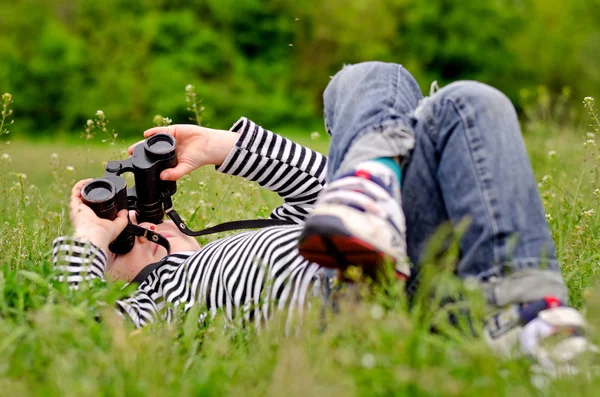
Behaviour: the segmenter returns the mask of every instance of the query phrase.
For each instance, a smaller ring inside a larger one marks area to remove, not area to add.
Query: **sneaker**
[[[321,193],[313,211],[306,221],[299,241],[299,252],[303,257],[324,267],[338,269],[343,272],[348,266],[357,266],[362,268],[365,274],[376,275],[381,265],[387,261],[395,266],[397,277],[407,279],[410,274],[406,253],[405,220],[401,207],[401,199],[399,182],[391,170],[380,163],[370,161],[361,164],[356,170],[342,176],[327,186]]]
[[[488,319],[484,327],[484,338],[495,351],[509,357],[514,357],[517,353],[530,357],[536,361],[535,372],[550,377],[556,377],[575,374],[579,372],[577,368],[577,359],[587,352],[598,352],[597,347],[589,342],[584,335],[586,323],[582,315],[576,309],[567,306],[554,297],[546,297],[540,300],[525,304],[516,304],[504,309]]]

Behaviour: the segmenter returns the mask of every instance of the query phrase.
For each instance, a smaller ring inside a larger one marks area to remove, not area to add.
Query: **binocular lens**
[[[157,134],[147,139],[145,143],[147,151],[153,154],[157,155],[161,155],[170,154],[175,148],[175,142],[172,136],[165,134]]]
[[[89,202],[96,203],[106,202],[115,196],[115,188],[113,184],[107,180],[94,180],[89,183],[83,188],[82,192],[82,196],[84,200]]]
[[[81,192],[82,196],[82,201],[95,212],[98,217],[105,219],[114,220],[118,212],[117,199],[115,185],[110,181],[106,179],[97,179],[91,181],[85,185]]]

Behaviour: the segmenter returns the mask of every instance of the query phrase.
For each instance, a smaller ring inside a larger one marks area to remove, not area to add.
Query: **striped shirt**
[[[176,308],[186,311],[199,304],[209,311],[202,316],[213,315],[222,310],[230,321],[243,315],[244,320],[256,323],[259,327],[277,311],[288,309],[288,325],[295,315],[302,312],[310,295],[320,296],[329,289],[331,273],[303,259],[298,253],[297,244],[302,228],[301,224],[309,213],[325,183],[326,157],[320,154],[264,129],[243,117],[230,129],[240,134],[238,141],[224,162],[217,170],[226,174],[242,176],[278,193],[285,201],[271,213],[271,218],[292,221],[299,225],[267,227],[259,230],[243,232],[208,243],[198,251],[174,253],[164,258],[159,266],[146,277],[130,297],[117,301],[118,312],[123,316],[130,318],[138,328],[161,319],[171,322]],[[81,283],[97,279],[103,280],[108,257],[103,251],[89,242],[67,237],[58,237],[53,244],[53,256],[55,265],[59,273],[58,280],[69,283],[71,288],[77,289]]]

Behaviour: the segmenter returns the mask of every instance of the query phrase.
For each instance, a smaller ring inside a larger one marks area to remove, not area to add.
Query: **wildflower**
[[[598,189],[593,190],[595,191],[593,192],[596,197],[600,198],[600,189],[596,188]]]
[[[58,159],[58,154],[56,153],[52,153],[51,156],[52,159]]]
[[[552,214],[545,214],[545,219],[546,217],[547,222],[549,222],[553,219],[551,215]]]
[[[591,139],[589,139],[583,144],[585,149],[586,148],[587,148],[591,146],[595,146],[595,140]]]
[[[93,121],[94,120],[88,119],[86,123],[86,125],[91,127],[93,125]]]
[[[554,150],[552,150],[548,152],[548,157],[553,158],[556,156],[556,151]]]
[[[163,117],[162,121],[163,125],[163,126],[167,126],[171,124],[172,123],[172,119],[171,119],[167,117]]]
[[[374,356],[372,354],[368,353],[363,355],[361,361],[361,365],[366,369],[370,369],[374,368],[376,364],[376,360]]]
[[[595,213],[594,209],[589,209],[591,210],[584,211],[583,210],[582,215],[588,217],[592,217]]]
[[[194,91],[195,87],[191,84],[189,84],[185,87],[185,91],[189,93],[190,92]]]
[[[317,140],[320,136],[319,132],[315,131],[313,132],[312,132],[310,136],[311,138],[311,140]]]
[[[101,110],[97,110],[96,115],[97,117],[102,118],[104,117],[104,112]]]
[[[69,165],[70,166],[66,166],[67,171],[72,172],[74,171],[74,167]]]
[[[587,132],[586,134],[586,138],[587,137],[591,139],[595,138],[596,134],[592,132]]]
[[[10,155],[6,154],[8,153],[3,153],[2,155],[2,159],[8,161],[12,160],[11,159]]]
[[[7,92],[2,95],[2,101],[8,103],[12,101],[12,94],[11,94]]]
[[[154,116],[152,122],[155,126],[161,126],[163,118],[164,117],[158,114]]]
[[[370,312],[372,318],[376,320],[378,320],[382,319],[384,315],[384,311],[382,307],[380,305],[376,305],[376,304],[372,306]]]

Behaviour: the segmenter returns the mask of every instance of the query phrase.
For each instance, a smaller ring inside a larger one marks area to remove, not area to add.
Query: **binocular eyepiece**
[[[157,224],[162,222],[165,214],[163,198],[171,196],[176,193],[176,181],[161,181],[160,174],[164,169],[174,168],[177,164],[176,149],[176,142],[173,136],[166,134],[157,134],[146,139],[144,143],[136,146],[131,157],[121,161],[111,161],[107,163],[104,177],[95,179],[87,183],[82,190],[82,201],[92,209],[99,218],[114,220],[119,212],[124,209],[135,210],[138,223],[147,222]],[[110,244],[109,249],[116,254],[124,254],[130,251],[134,244],[134,234],[123,232]],[[128,188],[125,180],[121,175],[128,172],[133,173],[135,185]]]

